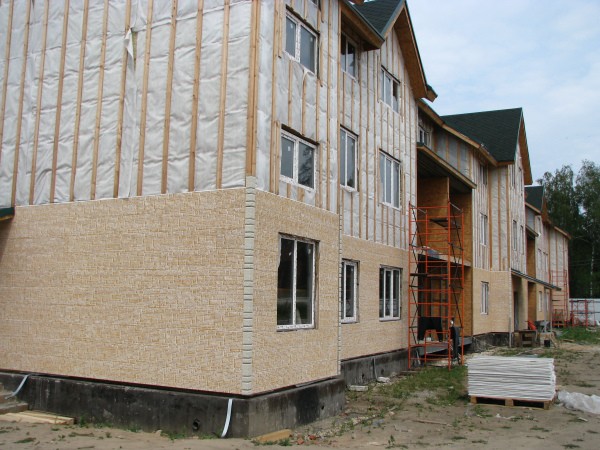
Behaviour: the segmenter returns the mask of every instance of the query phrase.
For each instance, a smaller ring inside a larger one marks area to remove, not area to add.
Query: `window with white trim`
[[[341,69],[348,74],[355,78],[357,77],[357,55],[356,46],[353,41],[348,38],[345,34],[341,34],[341,53],[340,57]]]
[[[517,223],[514,219],[512,222],[512,246],[514,251],[517,251],[518,247],[518,240],[517,227]]]
[[[358,262],[345,260],[342,263],[342,275],[341,286],[342,290],[341,295],[341,319],[343,323],[357,322],[357,302],[358,270]]]
[[[418,138],[418,142],[419,142],[430,148],[431,148],[431,132],[424,124],[420,123],[418,129],[419,136]]]
[[[285,50],[291,58],[295,60],[314,73],[316,73],[317,49],[317,35],[298,19],[289,13],[286,18],[286,33]]]
[[[382,68],[381,73],[380,86],[381,84],[380,92],[381,100],[392,108],[395,112],[399,112],[400,98],[400,82],[387,71],[386,69]]]
[[[487,186],[488,182],[488,172],[487,167],[483,164],[479,163],[479,178],[480,182],[483,186]]]
[[[524,255],[525,253],[525,234],[524,227],[522,224],[520,227],[520,241],[521,245],[520,246],[521,250],[521,254]]]
[[[315,271],[315,256],[316,246],[315,242],[282,236],[280,238],[278,277],[277,312],[277,329],[304,328],[314,328],[314,315],[315,295],[314,291]]]
[[[379,296],[380,300],[379,305],[379,315],[380,319],[399,319],[401,311],[401,276],[402,270],[397,268],[392,268],[382,267],[380,270],[380,283]]]
[[[316,149],[315,146],[300,138],[289,133],[281,132],[281,153],[280,176],[294,183],[310,188],[314,188],[315,154]]]
[[[538,306],[537,310],[540,312],[543,311],[543,295],[542,291],[538,291]]]
[[[489,283],[487,282],[482,282],[481,285],[481,314],[487,315],[489,312]]]
[[[394,158],[385,153],[380,151],[380,171],[379,178],[380,200],[383,203],[398,208],[400,207],[400,162]]]
[[[340,129],[340,184],[345,187],[352,189],[357,189],[356,158],[357,140],[355,136],[343,129]]]
[[[482,245],[487,246],[488,244],[488,217],[486,214],[480,213],[480,241]]]

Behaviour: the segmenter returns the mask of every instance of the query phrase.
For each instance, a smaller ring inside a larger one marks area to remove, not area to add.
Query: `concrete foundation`
[[[487,333],[473,336],[471,345],[470,352],[478,352],[486,350],[490,346],[510,346],[510,333]]]
[[[137,428],[149,432],[157,430],[188,435],[214,434],[220,436],[224,429],[229,398],[233,398],[231,420],[226,437],[250,437],[285,428],[291,428],[338,414],[343,408],[345,401],[345,381],[340,378],[326,380],[308,385],[250,397],[229,397],[223,395],[132,386],[56,377],[33,375],[28,378],[17,398],[29,404],[29,408],[68,416],[91,423],[100,423],[123,428]],[[23,374],[0,373],[0,381],[8,391],[16,389],[23,378]]]
[[[378,377],[387,377],[404,372],[408,370],[408,353],[407,349],[404,349],[396,351],[373,355],[342,361],[341,367],[343,379],[347,385],[364,384],[374,380]]]

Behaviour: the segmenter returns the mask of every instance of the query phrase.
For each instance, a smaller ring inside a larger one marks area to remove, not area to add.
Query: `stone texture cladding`
[[[473,279],[472,299],[473,303],[473,336],[484,333],[503,332],[512,331],[512,297],[513,299],[511,273],[502,271],[490,271],[474,268],[472,269]],[[488,314],[481,314],[481,282],[489,282],[489,310]]]
[[[191,389],[238,393],[241,389],[244,234],[244,189],[16,208],[16,218],[0,225],[0,369],[24,371]],[[266,270],[276,274],[274,261]],[[336,359],[331,353],[323,353],[324,358]]]
[[[407,327],[408,279],[408,252],[389,246],[347,236],[343,236],[342,254],[344,259],[358,261],[359,269],[357,310],[358,319],[356,323],[345,323],[341,324],[342,336],[342,348],[341,355],[342,359],[348,359],[366,355],[392,351],[407,347],[408,332]],[[401,319],[382,321],[379,317],[379,269],[383,266],[402,268],[401,313]]]
[[[255,268],[253,343],[253,392],[256,393],[338,375],[339,293],[339,217],[324,210],[257,190],[256,201]],[[281,331],[277,330],[277,278],[279,259],[279,241],[281,234],[317,241],[315,328]]]

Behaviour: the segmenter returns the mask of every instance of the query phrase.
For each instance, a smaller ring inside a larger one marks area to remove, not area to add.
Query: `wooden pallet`
[[[471,396],[470,399],[472,404],[492,404],[508,406],[527,407],[531,407],[542,408],[548,410],[553,400],[543,401],[545,400],[529,400],[525,399],[503,398],[498,398],[475,396]]]

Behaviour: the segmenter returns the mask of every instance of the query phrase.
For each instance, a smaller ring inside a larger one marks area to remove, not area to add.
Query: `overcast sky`
[[[577,171],[585,158],[600,163],[600,0],[407,0],[428,83],[436,90],[438,97],[432,105],[438,114],[443,115],[520,107],[524,109],[525,125],[534,180],[567,164]]]

